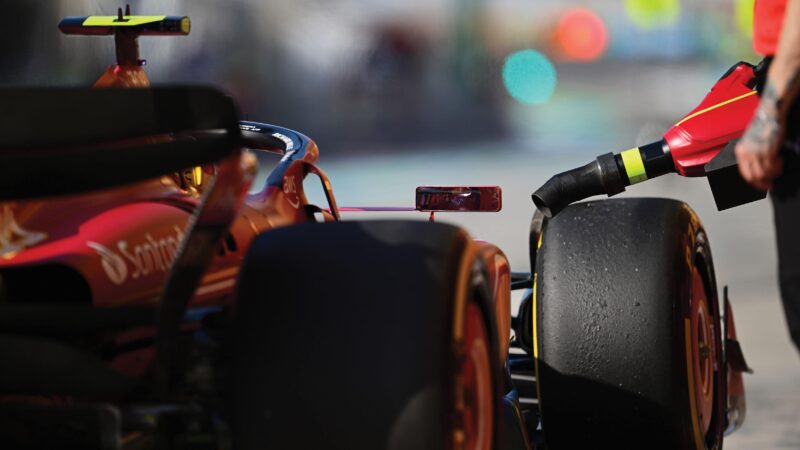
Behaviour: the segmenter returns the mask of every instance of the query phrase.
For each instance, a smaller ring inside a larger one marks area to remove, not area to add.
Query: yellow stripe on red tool
[[[627,176],[631,185],[648,180],[643,161],[641,156],[640,149],[637,147],[622,152],[621,155]]]

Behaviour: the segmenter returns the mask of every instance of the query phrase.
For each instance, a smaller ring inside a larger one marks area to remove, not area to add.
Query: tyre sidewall
[[[537,374],[545,438],[553,448],[570,448],[591,443],[596,439],[586,436],[605,436],[624,447],[649,442],[657,448],[696,448],[691,410],[696,407],[690,387],[685,321],[689,316],[693,267],[698,253],[709,258],[704,259],[709,305],[714,319],[719,323],[710,253],[699,221],[690,208],[679,202],[660,199],[626,199],[595,203],[607,209],[604,213],[592,212],[587,204],[571,206],[584,209],[549,221],[543,232],[543,244],[536,262],[536,312],[538,349]],[[595,297],[582,298],[582,290],[609,296],[608,308],[615,311],[596,330],[586,329],[600,309],[585,303]],[[619,346],[620,339],[605,329],[614,327],[630,332],[632,342]],[[612,278],[635,271],[634,275],[621,277],[631,285],[624,286],[600,278],[607,275]],[[593,227],[576,227],[573,221],[586,220],[588,216]],[[607,266],[607,274],[599,267],[585,267],[580,264]],[[608,344],[598,352],[592,345]],[[614,358],[626,358],[624,363],[615,362]],[[712,426],[721,430],[718,419]],[[597,283],[586,282],[592,275]],[[630,306],[635,299],[637,308]]]

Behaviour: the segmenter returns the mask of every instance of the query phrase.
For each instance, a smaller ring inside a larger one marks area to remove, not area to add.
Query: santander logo
[[[125,262],[122,258],[106,247],[96,242],[88,241],[87,245],[98,253],[101,258],[101,265],[105,273],[114,284],[119,285],[123,283],[127,277],[127,267]]]
[[[130,278],[135,280],[156,273],[164,273],[169,269],[177,254],[179,245],[183,237],[183,231],[176,225],[173,234],[156,239],[147,232],[143,239],[135,244],[124,240],[117,241],[114,251],[100,243],[90,241],[86,244],[101,257],[101,266],[112,283],[119,285],[126,281],[130,271]]]

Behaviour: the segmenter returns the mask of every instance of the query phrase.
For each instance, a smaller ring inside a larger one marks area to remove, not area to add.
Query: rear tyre
[[[600,440],[611,443],[615,448],[721,449],[724,420],[724,388],[719,311],[711,254],[702,226],[693,211],[681,202],[663,199],[622,199],[575,204],[547,222],[536,260],[536,302],[534,327],[542,425],[548,449],[590,448]]]
[[[461,229],[441,224],[393,221],[307,224],[273,230],[255,238],[241,272],[231,345],[232,361],[229,387],[234,443],[237,449],[288,448],[388,449],[465,449],[488,450],[494,447],[498,408],[498,346],[486,278],[470,238]]]

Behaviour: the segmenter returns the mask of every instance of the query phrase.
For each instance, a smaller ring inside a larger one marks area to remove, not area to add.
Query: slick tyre
[[[236,310],[230,348],[230,413],[235,449],[293,448],[374,449],[462,449],[489,450],[495,446],[499,395],[498,342],[484,269],[467,234],[456,227],[419,221],[372,221],[298,225],[274,230],[257,237],[249,250],[239,280]]]
[[[577,204],[568,208],[546,223],[536,258],[534,326],[537,376],[544,436],[549,449],[593,448],[599,440],[621,449],[647,448],[704,450],[721,448],[725,392],[720,331],[720,313],[709,244],[697,216],[685,203],[665,199],[621,199]]]

